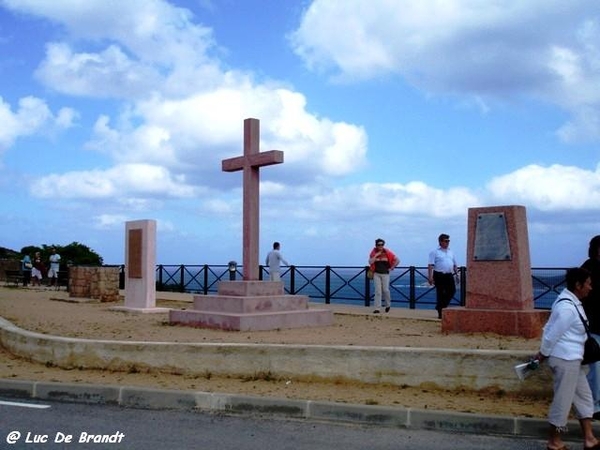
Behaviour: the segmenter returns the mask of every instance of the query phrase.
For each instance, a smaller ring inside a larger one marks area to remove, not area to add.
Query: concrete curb
[[[437,431],[526,437],[544,439],[547,435],[548,426],[546,420],[503,416],[486,416],[464,413],[424,410],[400,407],[390,407],[315,401],[310,401],[191,391],[152,389],[127,386],[76,384],[0,379],[0,396],[4,398],[114,405],[132,409],[181,410],[237,415],[276,417],[364,425],[372,425],[395,428],[431,430]],[[580,441],[579,424],[571,420],[565,440]]]
[[[526,360],[530,353],[504,350],[466,350],[430,348],[268,344],[224,343],[182,343],[94,340],[47,335],[24,330],[0,317],[0,345],[15,355],[39,363],[67,369],[73,368],[127,371],[134,369],[144,369],[195,374],[211,374],[242,377],[264,372],[279,376],[300,379],[342,379],[367,383],[387,383],[395,385],[419,386],[425,383],[435,386],[457,389],[468,387],[475,390],[489,388],[524,394],[549,390],[551,382],[541,382],[544,376],[549,377],[549,371],[540,370],[534,380],[519,381],[512,367],[517,363]]]
[[[379,406],[251,396],[194,391],[185,391],[161,389],[151,389],[128,386],[77,384],[0,379],[0,396],[4,398],[79,403],[103,405],[117,405],[125,408],[142,409],[199,411],[216,414],[276,417],[289,419],[306,420],[397,428],[522,437],[544,440],[547,436],[548,426],[546,420],[521,417],[493,416],[443,411],[435,411],[398,407]],[[579,424],[575,421],[569,421],[569,431],[563,437],[567,440],[580,441]]]

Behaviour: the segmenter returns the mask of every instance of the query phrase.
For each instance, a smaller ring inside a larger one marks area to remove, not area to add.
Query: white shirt
[[[60,262],[61,258],[60,255],[55,253],[56,254],[51,254],[49,258],[50,264],[50,269],[53,270],[58,271],[59,269]]]
[[[567,360],[583,360],[584,344],[587,338],[585,328],[577,311],[580,313],[583,319],[587,321],[587,319],[580,300],[572,293],[568,289],[564,289],[553,304],[550,317],[543,330],[543,334],[540,348],[540,352],[545,356],[552,356]],[[568,300],[559,301],[564,298]]]
[[[290,264],[284,259],[279,250],[273,250],[268,253],[266,260],[266,264],[269,268],[269,272],[279,272],[280,268],[280,263],[283,262],[286,266]]]
[[[437,272],[450,273],[454,273],[457,265],[453,252],[449,249],[442,249],[442,247],[439,247],[431,252],[430,251],[428,265],[433,265],[433,270]]]

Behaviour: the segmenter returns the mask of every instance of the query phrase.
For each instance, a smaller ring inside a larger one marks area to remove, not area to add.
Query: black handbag
[[[560,299],[559,301],[567,300],[573,304],[583,324],[587,334],[587,338],[584,344],[584,352],[583,359],[581,364],[585,365],[593,363],[600,361],[600,345],[593,336],[591,336],[589,329],[588,322],[584,319],[576,305],[569,299]]]
[[[588,332],[588,337],[584,345],[584,356],[582,362],[583,365],[593,363],[600,361],[600,346],[594,337],[592,337]]]

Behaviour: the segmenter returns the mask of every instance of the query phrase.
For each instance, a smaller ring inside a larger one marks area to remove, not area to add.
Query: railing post
[[[164,265],[160,264],[157,266],[158,272],[158,277],[157,284],[158,282],[157,291],[162,291],[164,287],[163,282],[163,266]]]
[[[204,276],[203,277],[204,283],[203,290],[203,294],[206,295],[208,294],[208,283],[209,265],[207,264],[206,263],[203,267]]]
[[[330,287],[331,275],[330,276],[331,267],[326,265],[325,270],[325,303],[330,305],[331,301],[331,285]]]
[[[415,285],[416,281],[415,282],[416,278],[415,276],[416,270],[415,266],[410,266],[409,269],[409,309],[415,309],[416,307],[416,289]]]
[[[124,265],[120,265],[119,276],[119,289],[123,290],[124,288],[125,290],[125,265],[123,264]]]
[[[290,295],[295,295],[295,276],[296,268],[293,264],[291,267],[290,265]]]
[[[364,287],[365,285],[364,294],[364,306],[369,308],[370,304],[370,299],[371,295],[370,291],[371,285],[371,281],[368,276],[367,273],[369,269],[369,266],[365,266],[364,273],[365,280]]]
[[[236,279],[237,266],[237,262],[235,261],[229,261],[228,264],[229,280],[231,281],[235,281]]]

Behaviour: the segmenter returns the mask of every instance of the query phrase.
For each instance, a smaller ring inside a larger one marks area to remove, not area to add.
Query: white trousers
[[[548,360],[549,367],[551,368],[553,375],[554,396],[548,414],[548,420],[550,424],[562,430],[566,429],[569,414],[572,406],[577,419],[583,419],[592,418],[594,410],[591,390],[586,377],[586,367],[581,365],[581,360],[566,360],[551,356]]]
[[[391,306],[391,296],[389,286],[390,281],[390,277],[389,273],[387,274],[379,273],[375,272],[373,275],[374,289],[375,289],[374,296],[375,309],[380,309],[382,306],[382,298],[383,296],[384,306],[385,307]]]

